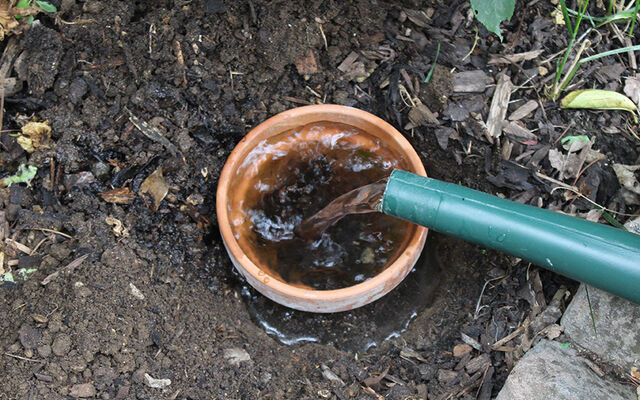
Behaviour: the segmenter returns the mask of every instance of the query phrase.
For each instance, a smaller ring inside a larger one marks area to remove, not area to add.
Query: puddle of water
[[[243,286],[242,294],[252,319],[255,323],[263,328],[265,332],[280,342],[287,345],[309,342],[314,342],[332,345],[341,350],[355,353],[367,351],[385,341],[398,336],[407,329],[411,321],[432,303],[442,269],[436,253],[437,234],[430,231],[425,249],[414,268],[398,287],[382,298],[368,305],[351,311],[329,314],[317,314],[293,310],[278,304],[261,295],[248,285]]]

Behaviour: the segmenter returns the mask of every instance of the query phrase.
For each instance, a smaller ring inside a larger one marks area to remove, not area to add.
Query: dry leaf
[[[624,225],[626,229],[630,232],[640,235],[640,217],[636,217],[635,219],[629,219]]]
[[[553,340],[560,336],[560,334],[564,331],[564,327],[560,325],[556,324],[552,324],[543,329],[540,333],[546,336],[548,340]]]
[[[21,128],[21,133],[17,140],[18,144],[27,152],[31,153],[40,148],[49,148],[49,145],[51,129],[47,122],[29,122]]]
[[[106,217],[105,222],[111,226],[112,226],[112,230],[114,234],[117,238],[122,236],[124,238],[128,237],[129,233],[128,229],[123,225],[121,221],[115,218],[111,217]]]
[[[575,176],[578,172],[579,166],[581,163],[580,157],[575,153],[570,153],[566,155],[560,151],[555,149],[550,149],[548,155],[551,166],[561,172],[560,173],[559,179],[562,179],[566,177],[571,177]]]
[[[640,184],[637,179],[634,172],[640,169],[640,165],[633,165],[613,164],[614,173],[615,172],[620,184],[626,189],[634,193],[640,194]]]
[[[624,93],[632,99],[636,105],[640,103],[640,79],[633,77],[626,79],[624,89]]]
[[[104,192],[99,194],[106,202],[120,204],[128,204],[132,201],[135,196],[133,192],[127,187],[121,187]]]
[[[144,180],[139,189],[139,194],[145,194],[150,196],[153,202],[152,207],[153,211],[157,211],[160,204],[167,194],[169,188],[164,179],[162,172],[162,167],[158,167],[155,171]]]

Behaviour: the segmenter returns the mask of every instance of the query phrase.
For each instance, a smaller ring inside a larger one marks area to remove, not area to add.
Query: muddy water
[[[441,265],[436,249],[439,235],[430,233],[427,239],[425,250],[412,270],[399,286],[380,299],[363,307],[346,312],[327,314],[316,314],[293,310],[276,303],[261,295],[248,285],[242,287],[242,294],[252,319],[271,336],[283,344],[290,345],[313,342],[332,345],[341,350],[356,353],[360,353],[379,346],[387,340],[399,336],[406,330],[413,319],[430,309],[445,269]]]
[[[244,213],[249,216],[251,227],[250,243],[255,258],[286,282],[302,285],[319,290],[339,289],[366,281],[379,273],[396,259],[413,228],[409,223],[371,211],[376,199],[381,197],[384,183],[377,184],[374,191],[363,191],[348,195],[337,205],[305,224],[301,233],[301,223],[338,197],[354,189],[377,181],[389,175],[392,170],[403,166],[389,149],[384,148],[375,138],[351,126],[337,123],[315,123],[289,132],[268,145],[258,147],[248,158],[259,159],[271,151],[274,156],[261,164],[259,169],[268,173],[258,174],[247,197],[255,199],[246,203]]]

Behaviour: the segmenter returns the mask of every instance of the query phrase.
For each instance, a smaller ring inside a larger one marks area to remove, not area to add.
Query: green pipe
[[[570,278],[587,283],[634,302],[640,304],[640,236],[623,230],[503,199],[458,185],[444,182],[395,169],[389,178],[382,201],[378,207],[381,212],[410,221],[428,228],[513,255]]]

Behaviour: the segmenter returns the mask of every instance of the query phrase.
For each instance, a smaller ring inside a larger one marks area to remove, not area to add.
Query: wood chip
[[[388,372],[390,367],[388,365],[385,370],[383,372],[376,376],[370,376],[366,378],[363,382],[366,386],[372,386],[376,385],[386,376]]]
[[[322,374],[324,378],[339,385],[340,387],[345,386],[345,385],[344,381],[327,366],[324,364],[322,364],[321,367],[323,371]],[[365,385],[366,383],[366,378],[365,380]]]
[[[5,238],[9,237],[10,232],[9,228],[8,221],[6,218],[6,212],[4,211],[0,211],[0,242],[4,241],[6,239]]]
[[[492,80],[483,70],[477,70],[473,71],[464,71],[453,74],[453,93],[480,93],[485,91],[486,86],[492,82]]]
[[[429,25],[431,19],[429,15],[425,11],[408,9],[403,9],[408,19],[416,25],[422,28],[426,28],[430,26]],[[433,14],[433,12],[430,13]]]
[[[529,130],[520,123],[511,121],[504,121],[502,129],[506,136],[515,141],[520,143],[529,145],[533,145],[538,143],[538,139],[536,135]]]
[[[509,77],[505,73],[498,78],[498,82],[495,90],[486,124],[489,134],[493,138],[498,138],[502,132],[502,123],[505,118],[513,86]]]
[[[466,344],[457,344],[453,349],[453,353],[454,357],[459,358],[464,356],[468,354],[472,351],[472,347],[470,345]]]
[[[512,63],[512,64],[534,59],[538,57],[543,53],[543,49],[508,55],[491,55],[487,65],[503,64],[508,63]]]
[[[424,358],[415,350],[408,347],[404,347],[401,351],[400,353],[400,357],[406,360],[415,359],[416,359],[422,362],[429,362]]]
[[[53,273],[47,276],[41,283],[42,285],[46,285],[55,279],[62,274],[68,274],[72,273],[74,269],[82,264],[82,262],[88,258],[89,254],[86,254],[80,257],[79,257],[72,261],[66,266],[57,270]]]
[[[511,121],[516,121],[526,117],[538,108],[538,102],[534,100],[529,100],[524,104],[516,109],[508,118]]]
[[[353,65],[357,60],[359,56],[358,53],[352,51],[343,61],[337,68],[340,71],[344,73],[348,72],[352,67]]]
[[[31,248],[13,239],[8,238],[4,240],[6,241],[4,242],[8,245],[6,246],[12,247],[28,255],[30,255],[32,252]]]
[[[491,361],[489,355],[486,353],[472,359],[466,364],[465,368],[468,373],[472,374],[482,369],[488,365]]]
[[[582,361],[595,373],[602,379],[605,375],[604,371],[598,366],[587,358],[583,358]]]
[[[481,344],[476,340],[465,334],[466,333],[461,332],[461,338],[464,342],[472,347],[477,350],[480,351],[482,348]]]
[[[114,189],[105,192],[99,193],[99,196],[103,198],[106,202],[118,204],[129,204],[134,199],[135,195],[128,187],[123,187]]]
[[[422,126],[428,123],[433,124],[437,124],[438,122],[435,114],[429,110],[427,106],[421,103],[419,103],[409,111],[408,117],[412,127]]]

